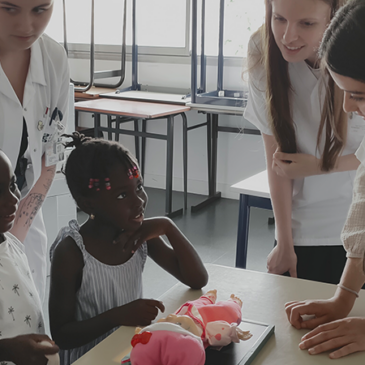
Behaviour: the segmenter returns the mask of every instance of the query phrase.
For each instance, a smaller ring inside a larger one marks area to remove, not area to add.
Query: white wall
[[[261,136],[239,134],[220,132],[218,140],[218,162],[217,187],[224,197],[238,199],[237,193],[231,191],[229,186],[241,180],[265,169],[264,151]],[[188,132],[188,192],[202,194],[208,194],[207,177],[207,149],[206,128],[204,127]],[[139,62],[139,83],[146,85],[185,88],[190,88],[190,65],[174,63]],[[159,140],[147,139],[147,156],[145,178],[146,186],[161,188],[165,187],[166,142]],[[183,185],[182,142],[182,127],[181,118],[176,118],[175,126],[174,165],[174,190],[182,191]],[[225,89],[240,89],[244,87],[241,78],[242,67],[226,67],[224,73]],[[72,77],[77,80],[88,80],[88,60],[70,59],[71,73]],[[219,125],[235,127],[250,127],[249,123],[239,116],[219,115]],[[166,129],[166,121],[162,120],[148,121],[147,128],[148,132],[165,133]],[[207,91],[216,89],[216,66],[207,66]],[[206,115],[191,111],[187,113],[189,126],[204,122]],[[117,69],[120,63],[113,61],[104,61],[96,60],[96,70]],[[89,114],[80,113],[79,126],[91,127],[93,122]],[[134,151],[134,137],[121,135],[120,140],[125,146]],[[131,86],[131,65],[128,61],[126,79],[122,87]]]

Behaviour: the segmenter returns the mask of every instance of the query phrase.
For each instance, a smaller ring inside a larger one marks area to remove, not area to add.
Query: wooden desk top
[[[92,86],[88,91],[84,92],[75,91],[75,98],[82,99],[92,99],[99,98],[100,96],[100,94],[105,93],[115,92],[117,90],[114,88],[103,88]]]
[[[266,198],[270,198],[270,193],[267,173],[267,169],[263,171],[250,177],[235,184],[230,187],[242,194]]]
[[[300,350],[298,346],[301,338],[307,331],[303,330],[296,330],[288,321],[284,309],[284,304],[289,301],[311,299],[326,299],[332,297],[336,289],[335,285],[326,284],[293,278],[208,264],[206,266],[209,273],[209,283],[203,290],[203,292],[212,289],[218,289],[218,300],[228,299],[230,294],[234,293],[243,300],[243,307],[242,312],[243,318],[251,320],[275,325],[275,333],[269,340],[254,360],[251,365],[352,365],[365,364],[365,352],[353,354],[335,361],[328,358],[328,353],[314,356],[309,355],[307,351]],[[134,327],[121,327],[120,328],[73,364],[74,365],[117,365],[125,355],[129,353],[131,348],[130,341],[134,334]],[[179,283],[169,290],[160,298],[166,307],[165,314],[159,314],[158,318],[163,317],[179,308],[182,303],[198,298],[203,293],[197,290],[190,290],[184,285]],[[355,316],[365,316],[365,290],[361,290],[360,294],[350,315]]]
[[[190,108],[185,106],[179,105],[156,103],[122,100],[102,98],[94,100],[83,101],[75,103],[75,110],[103,114],[137,117],[143,119],[151,119],[166,116],[182,113],[190,110]]]

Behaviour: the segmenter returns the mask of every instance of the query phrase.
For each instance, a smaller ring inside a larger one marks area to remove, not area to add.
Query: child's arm
[[[208,274],[197,252],[189,241],[169,218],[163,217],[157,218],[145,219],[140,228],[134,235],[129,238],[124,249],[135,251],[142,243],[147,241],[148,247],[148,254],[155,262],[180,281],[194,289],[199,289],[206,285],[208,281]],[[160,236],[166,235],[172,247],[169,247]]]
[[[87,320],[77,321],[75,316],[76,308],[76,294],[80,287],[82,278],[83,260],[81,252],[72,239],[68,237],[59,244],[54,253],[51,270],[51,283],[49,305],[50,324],[53,340],[63,349],[70,349],[84,345],[97,338],[114,328],[123,325],[129,325],[133,326],[142,325],[149,325],[154,318],[158,315],[158,309],[164,312],[164,307],[162,303],[156,300],[140,299],[119,307],[114,308]]]
[[[21,335],[13,338],[9,338],[0,340],[0,362],[5,362],[10,361],[18,365],[46,365],[48,361],[45,355],[52,355],[58,353],[59,347],[45,335],[31,334],[29,335]],[[50,342],[51,346],[46,346],[41,344],[42,341]]]
[[[26,197],[20,201],[13,227],[10,232],[22,242],[24,242],[29,229],[33,221],[33,219],[41,208],[43,203],[52,184],[56,171],[56,165],[47,167],[45,165],[45,155],[42,156],[42,168],[40,177]]]

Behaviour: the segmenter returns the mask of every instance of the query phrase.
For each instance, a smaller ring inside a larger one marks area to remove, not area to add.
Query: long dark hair
[[[326,31],[319,51],[321,57],[328,68],[332,71],[341,75],[352,78],[365,83],[365,0],[351,0],[337,12],[330,25]]]
[[[288,153],[294,153],[298,152],[297,147],[295,129],[293,121],[289,98],[292,91],[288,69],[288,63],[283,57],[279,48],[276,43],[271,25],[272,11],[272,0],[265,0],[266,6],[265,24],[258,32],[261,37],[261,49],[259,53],[255,55],[248,55],[249,72],[253,69],[255,64],[260,63],[265,66],[266,80],[267,85],[266,92],[266,100],[268,107],[268,117],[271,125],[271,129],[281,151]],[[322,113],[318,136],[317,145],[321,139],[322,131],[325,130],[326,140],[321,163],[322,170],[327,171],[332,169],[335,165],[337,158],[343,147],[347,132],[344,121],[348,119],[342,108],[342,94],[336,86],[333,81],[330,81],[327,88],[325,103]],[[340,6],[344,4],[346,0],[321,0],[328,4],[331,8],[331,16],[332,18]]]

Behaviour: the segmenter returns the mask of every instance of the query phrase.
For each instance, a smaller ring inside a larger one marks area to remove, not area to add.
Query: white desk
[[[298,348],[300,338],[308,331],[302,330],[297,330],[288,323],[284,309],[284,304],[288,301],[331,297],[337,287],[332,285],[292,278],[214,265],[206,264],[210,276],[208,285],[204,288],[204,292],[214,288],[218,290],[218,300],[227,299],[233,292],[243,300],[243,318],[275,325],[275,333],[254,360],[252,365],[308,365],[312,364],[327,365],[354,365],[365,364],[365,352],[354,354],[336,361],[328,359],[328,354],[312,356]],[[128,327],[122,327],[78,360],[73,365],[115,365],[120,364],[121,359],[130,352],[130,341],[134,333],[134,328]],[[166,307],[166,314],[173,312],[184,302],[198,298],[202,293],[198,291],[189,290],[182,284],[177,284],[160,298]],[[365,316],[365,291],[362,290],[350,315],[356,316]],[[159,318],[165,316],[160,314]]]
[[[186,99],[185,95],[179,94],[173,94],[156,92],[140,91],[137,90],[123,91],[116,90],[116,91],[101,94],[100,97],[118,99],[133,100],[137,101],[150,102],[156,102],[172,104],[177,104],[184,105],[190,101],[190,97]]]
[[[236,267],[242,268],[246,268],[247,258],[248,240],[249,228],[250,208],[255,207],[263,209],[272,209],[268,179],[266,170],[259,173],[237,183],[230,187],[240,193],[239,206],[239,213],[238,226],[236,250]]]

